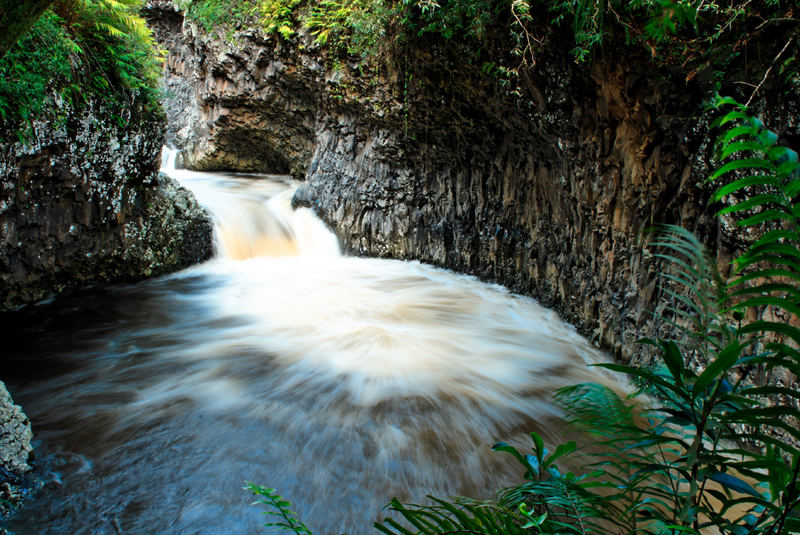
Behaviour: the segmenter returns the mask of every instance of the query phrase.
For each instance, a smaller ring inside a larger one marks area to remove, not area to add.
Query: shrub
[[[161,56],[144,21],[137,13],[142,0],[57,0],[0,61],[0,122],[4,134],[16,132],[21,138],[33,119],[40,117],[46,111],[60,108],[50,105],[49,99],[57,98],[72,106],[78,106],[93,97],[124,106],[139,94],[153,106],[157,106],[157,92]],[[57,115],[49,119],[60,119]]]

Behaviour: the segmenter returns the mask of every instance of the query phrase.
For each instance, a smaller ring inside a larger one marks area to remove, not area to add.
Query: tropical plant
[[[389,0],[324,0],[313,5],[303,19],[303,23],[310,31],[316,44],[331,44],[345,49],[348,53],[361,56],[374,55],[386,44],[386,32],[392,12]]]
[[[277,493],[276,489],[264,487],[248,482],[244,488],[261,498],[252,504],[254,505],[259,504],[268,506],[268,509],[263,513],[269,516],[275,517],[276,521],[264,524],[269,527],[276,527],[282,530],[286,530],[291,531],[298,535],[311,535],[311,533],[305,525],[298,518],[296,513],[290,509],[291,503],[286,500]]]
[[[450,533],[483,533],[491,535],[527,535],[526,517],[521,511],[528,512],[523,509],[519,511],[506,509],[494,502],[488,501],[484,502],[465,498],[460,498],[452,502],[429,496],[434,505],[404,504],[393,498],[388,507],[390,511],[398,514],[406,521],[405,525],[391,518],[386,518],[383,523],[376,523],[375,528],[382,533],[391,534],[433,533],[437,534]]]
[[[45,110],[51,110],[48,120],[61,120],[65,115],[65,105],[78,106],[95,96],[109,103],[127,107],[134,98],[141,97],[153,107],[157,106],[157,90],[160,73],[160,54],[147,27],[138,13],[142,0],[55,0],[52,5],[0,60],[0,122],[3,134],[16,132],[22,139],[33,119],[43,118]],[[60,100],[60,106],[47,105],[51,100]]]

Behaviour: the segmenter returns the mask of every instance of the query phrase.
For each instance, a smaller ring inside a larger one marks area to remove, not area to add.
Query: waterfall
[[[198,200],[211,214],[215,222],[215,243],[218,256],[239,260],[256,257],[295,256],[340,256],[338,240],[308,208],[292,209],[291,198],[298,184],[281,175],[211,174],[178,169],[174,165],[179,152],[166,146],[162,153],[162,171],[174,178],[194,193]]]

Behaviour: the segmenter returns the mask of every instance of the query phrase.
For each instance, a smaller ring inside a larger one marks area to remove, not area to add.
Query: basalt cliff
[[[211,253],[211,222],[187,191],[158,173],[163,135],[163,123],[159,114],[140,103],[121,110],[113,110],[99,103],[92,103],[78,111],[64,105],[67,118],[61,125],[36,123],[27,139],[0,144],[0,237],[3,245],[0,255],[0,292],[2,309],[9,309],[64,290],[99,282],[129,281],[173,271],[209,257]]]
[[[662,267],[647,246],[648,229],[657,224],[678,224],[697,232],[725,265],[742,240],[725,224],[719,224],[708,202],[712,136],[703,107],[707,84],[653,68],[646,58],[606,50],[590,63],[576,64],[564,48],[551,47],[539,54],[536,66],[520,78],[517,96],[447,43],[428,36],[402,53],[365,64],[357,58],[330,55],[302,33],[291,42],[249,28],[234,32],[204,29],[186,18],[170,1],[150,1],[146,13],[160,43],[169,51],[165,71],[170,126],[188,167],[289,173],[305,181],[295,195],[294,204],[309,206],[334,229],[347,251],[356,254],[419,260],[471,274],[533,296],[559,312],[589,338],[625,360],[642,355],[638,339],[656,334],[664,325],[654,318],[666,301],[657,280]],[[800,139],[798,94],[772,99],[766,118],[790,144]]]

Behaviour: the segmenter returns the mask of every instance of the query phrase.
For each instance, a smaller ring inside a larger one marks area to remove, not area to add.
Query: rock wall
[[[176,270],[209,257],[212,250],[211,221],[190,195],[158,172],[163,123],[158,113],[136,105],[121,111],[95,105],[70,114],[63,125],[36,124],[31,139],[25,144],[19,142],[0,144],[0,296],[0,309],[7,310],[64,290],[99,282],[135,280]]]
[[[320,97],[317,93],[324,71],[321,63],[310,54],[297,55],[294,49],[283,47],[277,51],[273,50],[273,42],[266,40],[255,31],[243,34],[238,46],[229,48],[223,35],[205,35],[198,26],[183,23],[183,14],[168,1],[149,1],[145,12],[158,42],[170,51],[166,60],[164,84],[167,97],[164,104],[170,127],[169,138],[182,152],[185,166],[197,170],[221,170],[258,171],[303,177],[313,148],[315,120]]]
[[[642,88],[645,74],[621,70],[620,66],[597,64],[591,69],[572,66],[567,58],[553,57],[538,79],[531,79],[532,93],[541,99],[520,108],[486,84],[464,64],[453,63],[451,69],[423,65],[413,72],[415,104],[407,107],[407,130],[385,130],[358,122],[358,115],[345,111],[318,121],[316,146],[305,185],[295,198],[299,204],[311,205],[337,232],[352,253],[418,259],[482,277],[531,295],[556,310],[592,340],[628,359],[638,350],[633,341],[654,333],[653,308],[659,297],[655,279],[659,268],[644,246],[645,231],[655,223],[681,223],[710,236],[717,234],[713,217],[703,210],[708,193],[695,186],[702,180],[693,163],[696,155],[704,152],[703,128],[685,117],[669,117],[657,109],[657,98],[681,98],[679,91],[663,96],[664,87]]]
[[[667,72],[655,72],[646,58],[599,57],[593,64],[575,64],[564,48],[552,47],[538,58],[537,67],[520,79],[522,98],[513,98],[466,56],[434,40],[416,43],[404,56],[371,68],[355,61],[326,58],[326,53],[301,34],[294,47],[250,30],[232,36],[205,32],[186,20],[168,2],[150,2],[150,19],[169,54],[165,80],[168,87],[182,85],[194,122],[174,117],[172,127],[189,153],[188,165],[280,172],[279,156],[254,159],[259,147],[268,155],[279,155],[295,175],[305,177],[294,203],[311,207],[335,230],[349,253],[418,259],[498,282],[530,295],[557,310],[591,339],[624,359],[643,358],[637,339],[655,334],[663,326],[652,318],[659,303],[665,303],[656,281],[661,267],[647,248],[645,230],[658,223],[678,223],[697,232],[717,251],[721,263],[730,258],[737,238],[726,228],[720,228],[708,203],[709,126],[700,118],[703,95],[699,85]],[[800,134],[796,94],[787,109],[770,102],[789,138]],[[251,141],[242,145],[236,143],[244,135]]]
[[[11,506],[15,505],[23,498],[24,494],[19,487],[22,475],[32,469],[28,463],[32,450],[31,442],[32,438],[32,432],[30,422],[19,406],[14,403],[4,384],[0,381],[0,517]]]
[[[121,110],[97,103],[76,110],[63,103],[55,103],[65,121],[59,124],[35,123],[26,142],[0,141],[0,311],[6,311],[68,289],[101,282],[132,281],[173,271],[210,257],[212,250],[212,223],[190,193],[158,171],[164,124],[160,112],[135,102]],[[0,381],[0,497],[4,504],[15,503],[22,495],[18,485],[29,466],[31,427]]]

